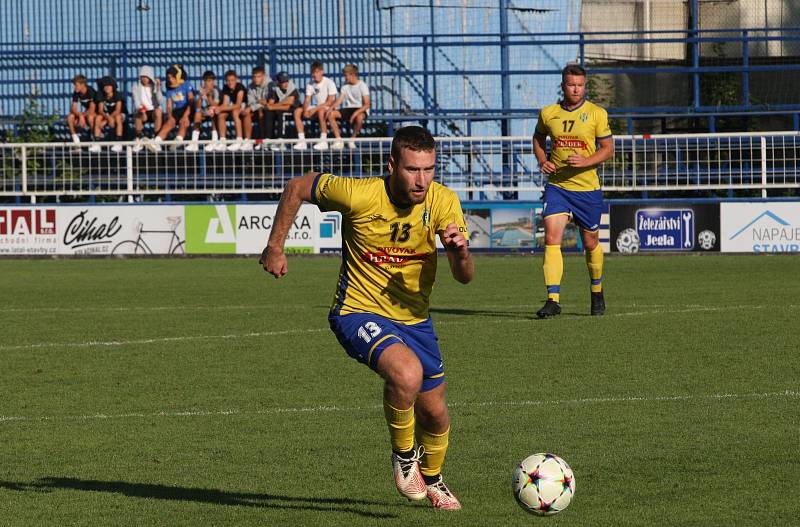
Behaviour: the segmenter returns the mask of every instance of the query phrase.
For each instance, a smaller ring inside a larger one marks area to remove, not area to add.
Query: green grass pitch
[[[443,512],[401,498],[393,488],[379,377],[347,357],[327,328],[326,314],[338,270],[338,258],[290,258],[290,274],[279,282],[262,271],[254,259],[0,260],[0,525],[365,525],[537,525],[604,526],[647,525],[796,525],[800,514],[800,277],[800,256],[613,256],[606,261],[607,316],[589,317],[588,277],[582,257],[566,258],[561,317],[540,322],[531,316],[544,300],[540,257],[476,257],[476,280],[466,287],[453,281],[442,259],[432,309],[444,356],[453,424],[445,477],[464,505],[462,512]],[[575,470],[578,491],[569,509],[552,518],[537,518],[521,512],[512,499],[509,480],[517,461],[540,450],[559,453]]]

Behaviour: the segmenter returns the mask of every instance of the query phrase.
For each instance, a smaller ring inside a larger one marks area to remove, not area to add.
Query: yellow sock
[[[449,442],[449,429],[441,434],[434,434],[426,431],[420,427],[417,427],[417,442],[424,447],[424,454],[420,461],[420,470],[424,476],[435,476],[440,474],[442,466],[444,462]]]
[[[591,251],[586,250],[586,261],[590,276],[591,282],[591,293],[602,292],[603,264],[603,257],[604,257],[602,248],[599,244]]]
[[[560,245],[546,245],[545,250],[543,266],[544,278],[548,294],[548,298],[556,302],[560,302],[560,284],[563,272],[563,260]]]
[[[384,411],[390,434],[392,449],[396,452],[407,452],[412,450],[414,446],[414,428],[415,424],[414,409],[413,404],[409,409],[401,410],[393,407],[388,402],[384,401]]]

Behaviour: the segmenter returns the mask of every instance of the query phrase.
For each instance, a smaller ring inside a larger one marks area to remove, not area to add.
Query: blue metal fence
[[[779,57],[756,51],[777,44],[800,51],[800,28],[698,29],[696,15],[687,29],[664,31],[579,32],[580,0],[541,1],[535,9],[521,10],[507,0],[473,1],[474,15],[450,16],[441,2],[373,0],[140,0],[102,1],[8,0],[0,27],[0,122],[19,115],[28,97],[34,93],[47,109],[63,115],[68,111],[71,76],[80,71],[92,79],[108,74],[116,76],[125,89],[131,88],[141,64],[153,65],[159,73],[174,61],[184,63],[194,81],[208,68],[220,72],[233,67],[246,77],[254,65],[265,65],[272,74],[286,69],[302,87],[310,61],[321,60],[338,84],[342,65],[354,61],[373,90],[374,114],[392,122],[427,118],[438,135],[525,135],[532,132],[538,108],[557,100],[560,68],[570,60],[589,66],[590,78],[605,79],[616,86],[626,80],[666,78],[677,94],[664,104],[653,102],[626,104],[600,93],[595,94],[614,116],[626,118],[629,129],[634,120],[674,116],[701,117],[712,131],[719,116],[778,114],[790,115],[795,129],[800,125],[800,104],[789,87],[764,93],[762,88],[779,75],[800,75],[800,59],[790,53]],[[622,45],[680,49],[673,58],[646,61],[605,58],[599,50]],[[723,103],[705,101],[703,91],[722,76],[736,85],[737,94]],[[712,45],[737,50],[729,56],[717,57],[708,51]],[[697,11],[697,0],[691,0],[693,13]],[[537,31],[546,26],[551,32]]]

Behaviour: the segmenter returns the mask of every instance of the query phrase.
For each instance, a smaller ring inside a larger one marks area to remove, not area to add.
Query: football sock
[[[433,434],[417,426],[417,441],[424,449],[424,453],[420,461],[420,469],[427,482],[427,477],[432,476],[435,480],[441,472],[449,442],[449,427],[443,434]]]
[[[548,298],[556,302],[560,302],[560,284],[563,272],[563,259],[560,245],[546,245],[544,257],[543,268],[545,284],[547,288]]]
[[[602,248],[599,244],[591,251],[586,250],[586,261],[590,276],[591,282],[591,292],[596,293],[602,292],[603,262],[603,257],[604,257]]]
[[[384,411],[389,430],[391,440],[392,450],[399,454],[411,451],[414,446],[414,428],[415,424],[414,409],[413,405],[408,409],[403,410],[395,408],[384,400]]]

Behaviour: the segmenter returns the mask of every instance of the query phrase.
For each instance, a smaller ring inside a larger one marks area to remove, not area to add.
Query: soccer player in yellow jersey
[[[548,175],[543,198],[544,205],[545,247],[543,269],[548,298],[545,304],[536,314],[540,319],[560,315],[560,287],[563,270],[561,243],[564,229],[571,216],[581,231],[591,283],[591,315],[602,315],[605,311],[602,281],[603,277],[603,254],[598,237],[602,207],[602,193],[596,167],[614,154],[612,133],[608,124],[607,112],[601,107],[585,100],[586,72],[580,65],[569,65],[562,70],[563,101],[541,109],[533,140],[534,152],[542,172]],[[546,151],[546,137],[551,136],[551,149],[549,158]]]
[[[284,241],[302,201],[317,204],[323,211],[336,210],[343,215],[343,261],[329,316],[330,327],[342,346],[351,357],[371,368],[384,379],[384,408],[391,439],[394,479],[399,492],[410,499],[418,500],[427,497],[436,508],[457,510],[462,506],[442,480],[441,471],[449,441],[450,420],[445,399],[444,371],[436,335],[429,314],[429,301],[437,266],[436,239],[438,235],[446,250],[451,272],[458,282],[467,283],[473,278],[474,266],[465,237],[466,227],[460,203],[455,193],[433,181],[436,162],[435,141],[427,130],[416,125],[399,129],[393,138],[387,178],[345,178],[326,173],[308,173],[289,182],[281,198],[270,238],[261,258],[265,270],[278,278],[287,273],[287,261],[283,251]]]

